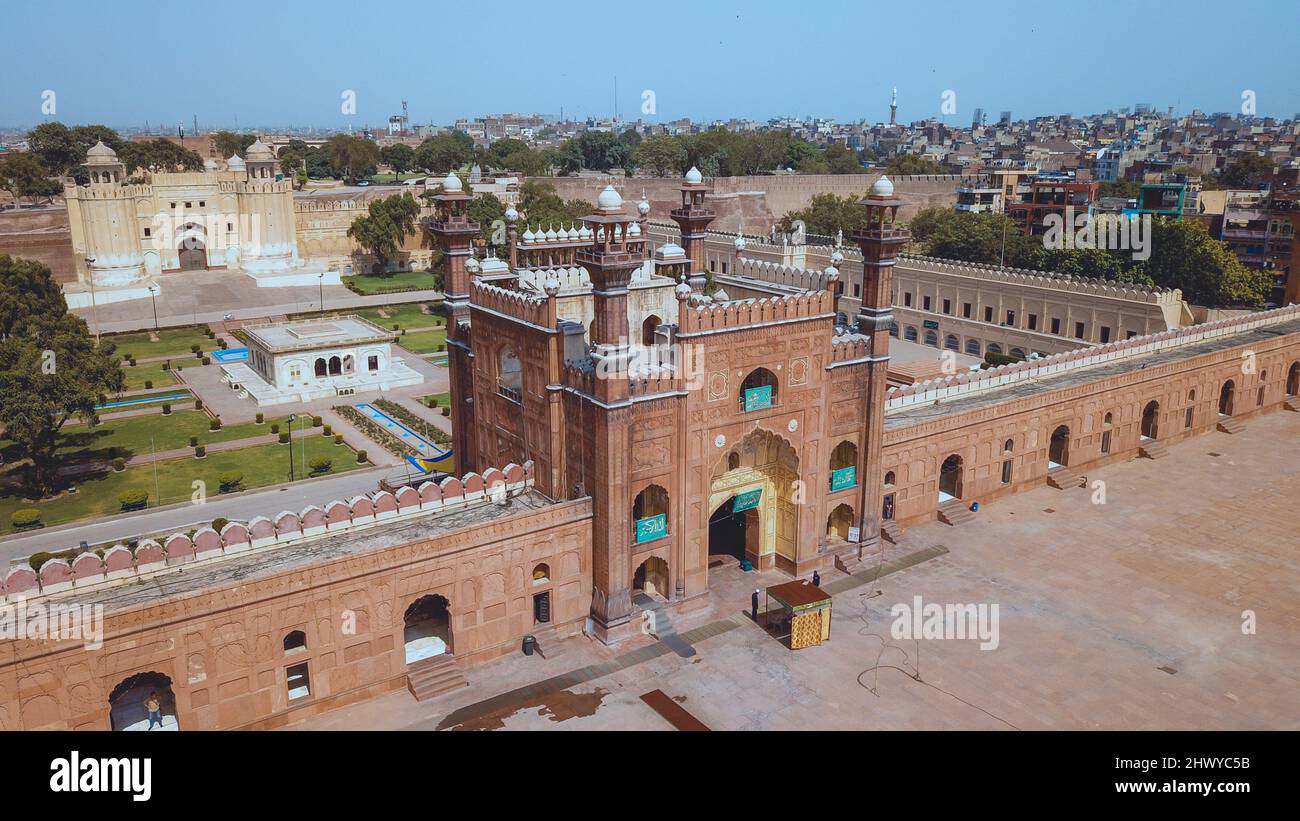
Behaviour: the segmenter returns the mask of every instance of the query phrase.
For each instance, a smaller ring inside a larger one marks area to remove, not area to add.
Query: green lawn
[[[380,294],[413,289],[435,289],[435,277],[431,272],[419,271],[408,271],[406,272],[397,272],[384,276],[360,274],[342,277],[343,283],[357,292],[364,295]]]
[[[410,302],[389,305],[331,311],[294,314],[289,318],[294,319],[316,318],[326,316],[354,314],[371,322],[386,330],[391,330],[395,323],[400,329],[415,328],[424,328],[445,325],[445,319],[440,315],[422,313],[423,302]],[[380,316],[381,309],[388,317]]]
[[[141,363],[135,366],[130,366],[129,363],[123,362],[122,367],[126,379],[125,390],[140,390],[146,388],[145,381],[152,381],[152,388],[162,388],[178,384],[176,377],[169,371],[163,370],[164,363]]]
[[[397,344],[409,351],[418,354],[424,354],[436,352],[439,346],[445,343],[446,337],[446,331],[444,329],[435,331],[425,331],[405,334],[397,339]]]
[[[163,451],[189,447],[190,436],[197,436],[201,444],[211,444],[261,436],[271,438],[270,427],[273,422],[280,423],[282,431],[287,430],[287,419],[274,418],[261,425],[252,422],[225,426],[217,431],[209,431],[210,417],[188,404],[188,409],[180,410],[176,404],[171,415],[154,414],[109,420],[91,430],[81,425],[64,427],[58,452],[73,461],[145,455],[150,452],[152,437],[154,450]],[[310,429],[321,436],[321,428]]]
[[[193,400],[192,395],[187,388],[175,388],[169,390],[165,389],[145,394],[122,398],[126,400],[140,400],[154,398],[150,401],[122,407],[101,409],[97,413],[104,415],[116,412],[154,407],[166,403],[171,404],[174,410],[191,405]],[[165,398],[183,394],[187,397],[179,400]],[[108,397],[110,403],[119,400],[114,397]]]
[[[367,178],[371,183],[382,184],[405,181],[410,179],[421,178],[428,176],[427,174],[415,172],[405,172],[397,176],[391,172],[373,174]]]
[[[420,397],[418,401],[429,407],[430,400],[437,400],[437,408],[449,407],[450,403],[450,392],[443,392],[445,393],[432,394]]]
[[[250,489],[288,481],[290,450],[288,446],[272,443],[221,453],[214,453],[201,460],[185,457],[161,462],[155,465],[131,466],[118,474],[110,471],[77,482],[77,492],[39,503],[24,501],[15,487],[0,490],[0,532],[11,532],[10,515],[17,508],[34,507],[42,511],[42,520],[46,526],[119,512],[118,494],[129,488],[141,488],[149,493],[151,506],[155,504],[155,474],[163,504],[190,500],[194,491],[191,482],[202,479],[210,496],[218,495],[220,473],[235,470],[243,473],[243,488]],[[356,453],[347,445],[337,445],[319,434],[305,439],[307,470],[313,459],[322,456],[334,459],[331,473],[341,473],[368,466],[356,462]],[[303,441],[295,437],[293,452],[295,479],[301,479]],[[246,516],[264,515],[273,516],[279,510],[248,510]]]
[[[157,357],[174,357],[193,358],[191,346],[197,344],[205,351],[216,347],[216,342],[205,335],[206,326],[188,326],[186,327],[161,329],[158,333],[159,341],[151,342],[147,331],[105,335],[103,340],[115,342],[117,355],[133,354],[139,359]]]

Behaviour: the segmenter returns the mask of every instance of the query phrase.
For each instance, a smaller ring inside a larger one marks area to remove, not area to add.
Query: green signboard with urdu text
[[[744,411],[749,412],[755,410],[764,409],[772,407],[772,388],[769,384],[761,387],[746,389],[744,392]]]
[[[748,491],[738,494],[734,497],[734,501],[732,509],[733,513],[740,512],[757,507],[761,497],[761,488]]]
[[[666,535],[666,514],[659,514],[645,518],[636,521],[636,534],[635,541],[639,544],[660,538]]]
[[[831,485],[831,490],[836,491],[853,487],[856,483],[856,468],[853,466],[832,470]]]

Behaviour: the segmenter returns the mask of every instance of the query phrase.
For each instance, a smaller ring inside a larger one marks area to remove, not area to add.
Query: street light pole
[[[152,305],[155,331],[156,333],[159,331],[159,327],[156,309],[156,295],[159,289],[156,283],[151,283],[148,288],[151,295],[151,301]]]
[[[296,419],[296,415],[291,414],[288,418],[288,449],[290,473],[290,482],[294,482],[294,465],[292,457],[292,427],[293,423]]]
[[[320,310],[323,314],[325,310],[323,299],[323,272],[318,273],[318,295],[320,306]]]
[[[92,316],[95,326],[96,347],[98,347],[100,340],[100,326],[97,317],[97,307],[95,287],[93,271],[91,267],[95,261],[95,257],[86,257],[85,260],[91,293],[92,303]]]

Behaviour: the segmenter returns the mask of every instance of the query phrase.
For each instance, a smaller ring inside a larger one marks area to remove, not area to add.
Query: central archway
[[[799,459],[792,445],[782,437],[762,428],[756,428],[719,457],[714,467],[707,506],[709,541],[707,554],[719,557],[729,555],[749,560],[756,568],[769,569],[778,565],[792,572],[797,556],[798,517],[803,500],[796,498],[799,475]],[[717,566],[716,561],[710,560],[709,565]]]
[[[1221,389],[1218,406],[1218,413],[1223,416],[1231,416],[1233,412],[1233,405],[1235,386],[1233,380],[1227,380],[1223,385]]]
[[[208,257],[206,249],[206,229],[199,223],[186,223],[179,233],[177,245],[178,263],[180,271],[201,270],[208,270]]]
[[[653,596],[657,596],[666,600],[670,598],[668,563],[663,559],[652,555],[640,564],[634,574],[632,587],[634,591],[641,591]]]
[[[1300,395],[1300,362],[1295,362],[1289,367],[1286,383],[1286,387],[1285,391],[1287,397],[1292,397]]]
[[[962,498],[962,479],[963,465],[962,458],[956,454],[952,454],[945,459],[941,466],[939,480],[939,496],[941,502]]]
[[[1143,411],[1140,431],[1142,439],[1156,439],[1158,436],[1158,425],[1159,403],[1153,400],[1146,405]]]
[[[405,662],[409,665],[419,660],[452,653],[451,626],[448,600],[440,595],[433,594],[420,597],[407,608],[404,615],[404,632]]]
[[[121,681],[111,692],[109,698],[109,717],[111,729],[115,731],[146,731],[150,729],[149,714],[146,704],[153,699],[157,699],[162,721],[161,727],[155,724],[155,730],[175,731],[179,729],[175,697],[172,691],[172,681],[166,674],[150,671],[134,674]]]
[[[1070,431],[1067,425],[1060,425],[1052,432],[1049,448],[1049,469],[1068,466],[1069,460]]]

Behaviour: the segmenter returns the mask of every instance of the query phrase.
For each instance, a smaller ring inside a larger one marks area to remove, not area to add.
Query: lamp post
[[[156,309],[156,296],[160,289],[157,283],[150,283],[148,290],[151,296],[151,300],[153,313],[155,332],[159,332],[159,327]]]
[[[302,429],[300,439],[302,444],[300,449],[301,453],[301,469],[304,479],[308,478],[306,462],[306,444],[308,435],[306,430],[311,420],[305,414],[302,418]]]
[[[95,326],[96,347],[98,347],[100,340],[100,328],[97,317],[97,308],[95,287],[93,271],[91,267],[96,260],[94,257],[86,257],[85,260],[91,293],[92,303],[92,316]]]
[[[292,426],[297,417],[292,413],[288,418],[287,430],[288,438],[288,447],[290,474],[290,482],[294,482],[294,465],[292,455]]]
[[[320,310],[323,314],[325,310],[323,299],[323,271],[318,274],[318,295],[320,306]]]

